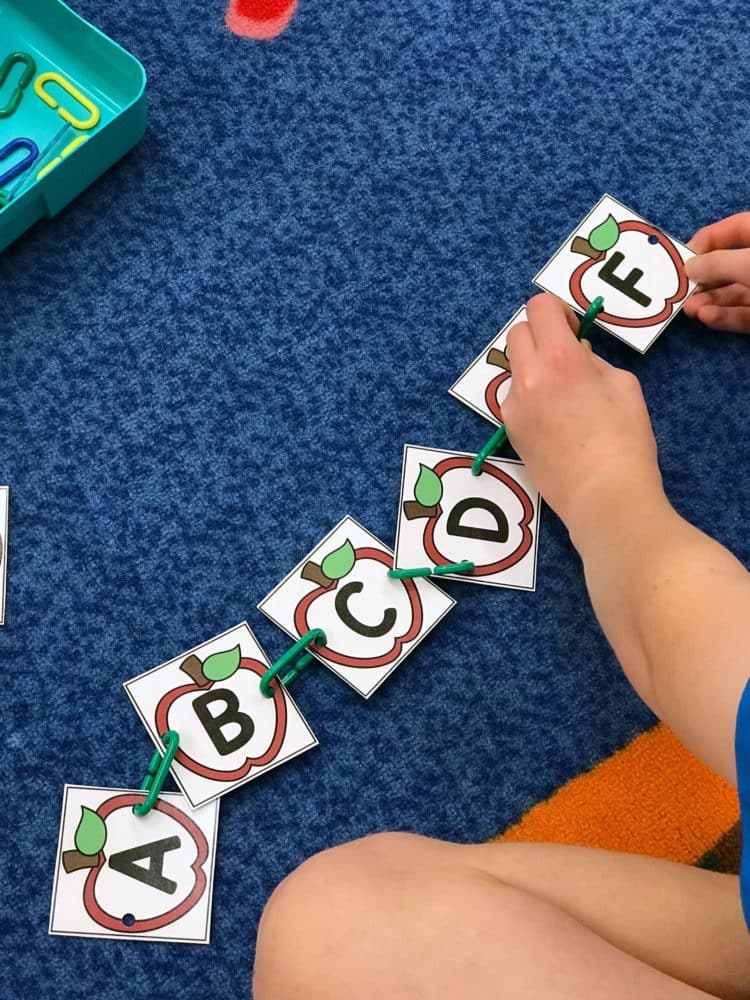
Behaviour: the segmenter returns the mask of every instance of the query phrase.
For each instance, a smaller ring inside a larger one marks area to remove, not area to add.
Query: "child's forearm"
[[[641,489],[624,491],[622,484],[612,483],[585,509],[578,511],[570,534],[583,560],[587,584],[597,616],[623,668],[638,693],[692,750],[707,760],[730,781],[734,780],[733,736],[737,704],[750,670],[750,575],[728,551],[677,515],[656,483],[647,484]],[[705,739],[707,734],[726,734],[724,739]]]

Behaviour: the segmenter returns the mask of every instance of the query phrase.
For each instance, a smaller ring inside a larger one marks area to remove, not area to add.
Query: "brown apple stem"
[[[99,863],[100,855],[86,855],[76,849],[63,852],[62,862],[66,873],[70,873],[74,871],[86,868],[95,868]]]
[[[571,247],[572,252],[582,254],[592,259],[596,259],[601,256],[601,252],[594,249],[586,238],[578,236],[573,239]]]
[[[321,567],[312,561],[308,561],[301,572],[301,577],[306,580],[315,583],[319,586],[326,588],[330,586],[332,582],[323,572]]]
[[[180,669],[188,675],[195,684],[202,687],[211,683],[204,675],[202,662],[194,653],[181,662]]]
[[[505,351],[493,347],[489,351],[487,357],[487,363],[507,371],[511,371],[511,367],[510,362]]]
[[[436,514],[437,510],[436,506],[430,507],[426,507],[417,501],[405,501],[403,506],[405,515],[408,520],[412,520],[427,517],[432,517]]]

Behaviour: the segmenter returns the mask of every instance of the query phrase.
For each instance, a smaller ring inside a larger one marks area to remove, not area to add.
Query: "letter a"
[[[173,836],[148,843],[113,854],[109,858],[109,865],[113,870],[143,883],[164,893],[173,894],[177,888],[177,883],[163,875],[164,855],[168,852],[179,848],[181,844],[180,837]],[[146,858],[150,861],[147,868],[134,862]]]

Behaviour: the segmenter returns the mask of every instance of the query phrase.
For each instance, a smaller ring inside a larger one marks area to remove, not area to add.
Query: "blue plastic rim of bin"
[[[39,158],[3,187],[0,196],[0,252],[38,220],[55,215],[138,143],[145,133],[147,117],[145,70],[138,60],[59,0],[0,0],[0,66],[11,53],[27,53],[37,66],[12,114],[0,118],[0,150],[16,139],[24,139],[39,149]],[[27,69],[20,61],[11,68],[0,90],[0,107],[6,106]],[[59,76],[96,108],[101,117],[89,130],[75,127],[95,118],[58,81]],[[16,162],[11,156],[0,171],[4,173]],[[35,89],[35,83],[48,96],[45,101]],[[23,160],[24,147],[19,146],[18,160]]]

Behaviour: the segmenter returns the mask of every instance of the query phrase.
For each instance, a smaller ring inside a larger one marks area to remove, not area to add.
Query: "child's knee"
[[[273,893],[264,910],[258,931],[254,978],[255,1000],[269,1000],[301,989],[310,1000],[317,996],[316,987],[324,985],[326,964],[340,956],[346,941],[358,933],[377,934],[379,915],[386,921],[391,900],[389,886],[400,880],[400,870],[406,859],[429,841],[409,834],[384,833],[357,840],[314,855],[283,880]]]

